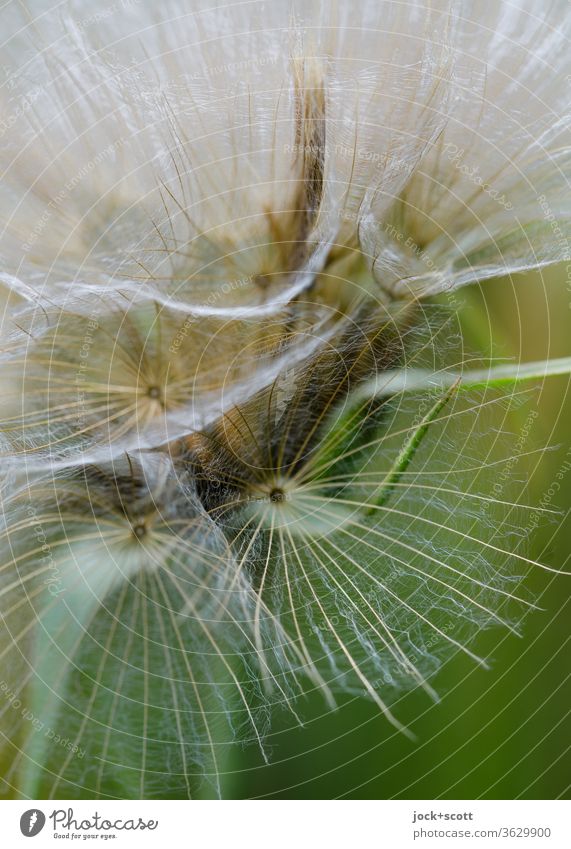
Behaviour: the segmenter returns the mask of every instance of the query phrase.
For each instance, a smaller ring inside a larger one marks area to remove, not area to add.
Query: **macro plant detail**
[[[530,0],[500,1],[483,16],[480,0],[379,0],[375,2],[123,3],[98,16],[81,0],[56,7],[30,0],[1,10],[4,31],[0,272],[4,308],[0,357],[2,471],[0,712],[6,795],[18,798],[181,798],[224,794],[220,779],[234,745],[254,745],[268,761],[273,717],[285,713],[302,724],[304,695],[317,692],[331,711],[346,694],[371,699],[395,732],[414,737],[395,706],[400,693],[414,687],[439,700],[431,678],[457,651],[486,666],[477,644],[481,630],[493,627],[524,634],[520,619],[537,605],[523,578],[534,569],[555,570],[527,554],[525,530],[530,512],[553,513],[491,488],[493,476],[514,450],[509,432],[492,434],[487,418],[494,410],[523,409],[544,377],[571,373],[571,357],[531,363],[492,361],[466,344],[458,318],[463,288],[501,277],[494,285],[518,285],[518,274],[570,259],[569,4],[555,0],[549,15]],[[470,433],[460,451],[458,428]]]

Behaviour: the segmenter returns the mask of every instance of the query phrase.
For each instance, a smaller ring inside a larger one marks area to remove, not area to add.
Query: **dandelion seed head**
[[[3,8],[10,78],[1,88],[3,177],[0,189],[0,281],[7,305],[0,356],[3,521],[0,596],[5,627],[1,649],[12,679],[75,744],[64,756],[21,728],[10,775],[26,797],[191,795],[207,774],[219,794],[220,738],[252,741],[262,752],[270,715],[284,709],[297,722],[296,696],[317,689],[331,707],[340,693],[368,697],[400,729],[393,703],[404,688],[417,687],[435,697],[430,677],[457,651],[482,664],[475,642],[484,626],[512,628],[526,602],[516,583],[533,563],[511,539],[520,505],[499,498],[507,516],[495,526],[486,508],[491,490],[480,491],[479,423],[508,403],[487,392],[458,396],[461,377],[433,392],[456,338],[449,316],[439,316],[429,297],[447,292],[453,310],[460,286],[568,259],[570,139],[566,114],[569,16],[560,0],[545,14],[525,1],[497,3],[484,27],[477,2],[265,3],[261,4],[120,5],[107,19],[78,1],[56,17],[33,0],[29,24],[19,3]],[[394,377],[415,369],[431,374],[423,394],[411,395]],[[468,357],[461,338],[456,357],[460,373]]]

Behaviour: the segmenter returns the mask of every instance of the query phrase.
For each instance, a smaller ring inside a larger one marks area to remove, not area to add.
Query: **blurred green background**
[[[571,721],[569,716],[571,656],[569,649],[571,578],[532,568],[524,581],[542,609],[526,613],[521,623],[522,638],[499,628],[482,632],[475,648],[492,662],[490,671],[475,666],[469,658],[455,654],[431,682],[443,698],[439,704],[431,704],[423,692],[410,692],[397,702],[396,713],[416,734],[416,743],[395,731],[366,699],[345,697],[336,712],[328,712],[319,696],[308,698],[303,708],[304,728],[295,727],[287,717],[274,723],[269,737],[271,765],[264,765],[256,748],[236,749],[223,783],[225,798],[434,798],[461,799],[568,798],[571,779]],[[488,356],[528,361],[571,354],[571,289],[564,267],[555,267],[544,271],[491,282],[458,293],[458,314],[467,346]],[[563,476],[549,506],[561,509],[562,515],[539,524],[526,541],[525,554],[557,569],[570,569],[571,533],[571,468],[565,472],[565,460],[571,460],[571,390],[569,377],[557,377],[533,384],[523,408],[490,418],[490,436],[495,426],[509,427],[515,439],[531,409],[538,410],[528,451],[552,445],[553,450],[522,456],[513,471],[515,479],[526,482],[523,502],[536,505],[547,496],[558,473]],[[462,428],[471,424],[463,416]]]

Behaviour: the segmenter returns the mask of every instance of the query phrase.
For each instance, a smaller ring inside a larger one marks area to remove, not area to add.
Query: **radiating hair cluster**
[[[480,628],[501,623],[511,630],[526,601],[516,579],[533,562],[521,553],[515,506],[484,491],[496,459],[477,467],[478,417],[506,399],[500,392],[462,396],[453,385],[408,392],[395,376],[419,367],[438,375],[447,351],[463,348],[453,321],[459,287],[568,259],[570,146],[568,109],[569,9],[558,0],[548,17],[528,0],[495,3],[483,25],[477,0],[318,2],[116,4],[111,15],[95,16],[81,0],[50,9],[40,0],[3,8],[4,64],[12,70],[1,88],[0,281],[5,312],[0,360],[3,517],[0,574],[2,676],[11,696],[0,707],[9,793],[29,797],[179,797],[220,791],[219,777],[234,739],[258,745],[265,758],[271,717],[283,709],[300,722],[299,694],[319,691],[330,706],[348,694],[368,697],[406,734],[393,704],[405,687],[419,687],[436,699],[431,676],[453,651],[484,664],[472,642]],[[471,432],[467,456],[453,457],[457,423]],[[499,536],[485,507],[493,500],[506,513]],[[466,474],[482,480],[483,491],[465,488]],[[15,700],[38,721],[26,722]]]

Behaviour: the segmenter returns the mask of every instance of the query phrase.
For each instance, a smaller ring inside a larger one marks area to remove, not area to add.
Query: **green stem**
[[[375,508],[384,505],[390,497],[396,485],[411,462],[430,425],[457,390],[459,385],[459,380],[456,380],[437,400],[418,425],[404,444],[391,468],[382,482],[378,490],[374,493],[371,506],[366,510],[366,515],[370,515],[375,512]]]
[[[379,397],[396,395],[400,393],[431,389],[443,389],[457,385],[458,389],[468,389],[483,388],[516,384],[524,380],[538,380],[551,376],[571,374],[571,356],[550,360],[495,366],[488,369],[470,370],[463,372],[433,372],[421,369],[397,370],[384,372],[373,381],[366,384],[358,391],[361,397]]]

